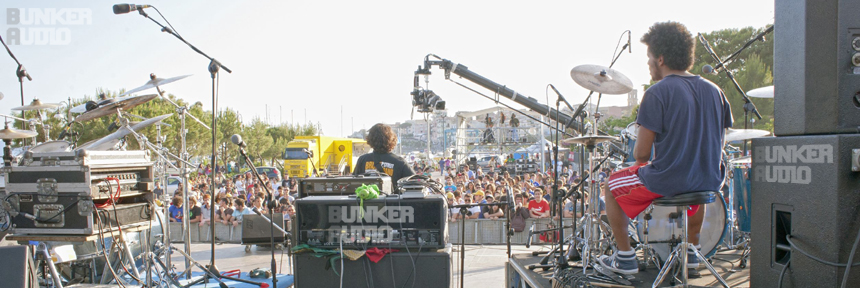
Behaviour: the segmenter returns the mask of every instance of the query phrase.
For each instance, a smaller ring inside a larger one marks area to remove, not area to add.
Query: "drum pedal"
[[[598,264],[594,265],[593,265],[595,271],[605,276],[610,278],[612,281],[625,285],[632,285],[632,283],[627,279],[605,268]]]

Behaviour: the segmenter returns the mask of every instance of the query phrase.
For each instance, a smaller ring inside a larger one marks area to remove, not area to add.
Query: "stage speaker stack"
[[[860,149],[860,77],[860,18],[855,15],[860,9],[860,0],[777,0],[775,4],[774,87],[775,137],[752,139],[751,196],[752,200],[751,253],[751,287],[778,287],[781,279],[783,287],[840,287],[845,269],[820,263],[799,252],[797,248],[823,260],[838,263],[847,263],[855,239],[860,231]],[[849,287],[856,287],[860,281],[860,267],[855,267],[848,277]],[[788,263],[788,268],[782,280],[780,274]],[[789,235],[796,246],[792,248],[787,239]],[[859,255],[853,261],[860,261]]]
[[[2,287],[15,288],[36,288],[40,286],[36,277],[36,272],[29,246],[17,245],[19,246],[12,246],[0,247],[0,255],[2,255],[3,261],[0,261],[0,278],[3,282]]]

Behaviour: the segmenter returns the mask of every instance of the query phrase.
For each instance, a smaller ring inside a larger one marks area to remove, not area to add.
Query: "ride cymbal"
[[[618,141],[619,138],[611,136],[605,136],[602,135],[598,136],[583,136],[571,138],[566,139],[562,140],[562,143],[567,145],[578,144],[583,144],[587,146],[593,146],[598,143],[606,142],[611,141]]]
[[[147,95],[128,97],[116,98],[116,101],[105,104],[101,104],[98,108],[93,109],[77,116],[73,121],[82,122],[87,121],[115,113],[116,108],[120,108],[124,111],[128,111],[137,106],[147,102],[157,97],[157,94],[149,94]]]
[[[767,136],[771,133],[769,131],[756,129],[733,129],[729,128],[725,136],[726,141],[728,142],[744,140],[766,136]]]
[[[763,98],[774,98],[774,86],[765,86],[767,87],[763,87],[751,90],[746,93],[748,97]]]

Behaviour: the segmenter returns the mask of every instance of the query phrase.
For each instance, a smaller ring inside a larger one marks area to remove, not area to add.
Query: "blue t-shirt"
[[[170,217],[174,219],[177,222],[182,222],[183,209],[181,207],[177,207],[173,205],[170,205],[169,208]]]
[[[731,108],[722,90],[713,83],[699,76],[681,76],[672,74],[647,89],[640,105],[637,122],[641,126],[655,132],[653,159],[650,164],[644,166],[639,169],[639,178],[648,190],[661,195],[668,196],[697,191],[718,191],[724,178],[721,165],[723,144],[725,129],[731,127],[733,121]]]

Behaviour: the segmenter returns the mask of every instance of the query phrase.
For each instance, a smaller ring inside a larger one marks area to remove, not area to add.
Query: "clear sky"
[[[638,89],[649,81],[645,48],[638,40],[652,23],[670,20],[684,23],[694,34],[728,28],[761,27],[773,23],[774,4],[773,0],[671,1],[462,1],[153,1],[146,3],[157,7],[184,38],[234,71],[220,75],[220,106],[238,110],[245,122],[268,115],[270,123],[310,121],[319,122],[326,135],[339,136],[381,122],[392,123],[410,119],[413,72],[429,52],[466,66],[485,77],[546,103],[545,85],[552,83],[572,102],[582,102],[588,93],[570,80],[569,69],[582,64],[608,65],[622,31],[632,30],[633,54],[623,54],[614,67],[629,77]],[[0,9],[0,33],[8,44],[9,29],[19,29],[24,38],[34,32],[60,35],[55,45],[10,45],[13,52],[34,78],[24,83],[25,102],[39,97],[43,102],[57,102],[86,95],[93,96],[99,87],[110,90],[129,89],[145,84],[151,72],[161,77],[195,74],[189,78],[164,87],[167,92],[192,103],[199,101],[211,110],[211,82],[207,69],[208,61],[137,13],[114,15],[111,8],[115,1],[5,1]],[[442,71],[434,68],[429,87],[446,100],[449,112],[495,107],[494,103],[443,79]],[[0,92],[6,95],[0,102],[0,113],[7,114],[21,102],[15,62],[3,52],[0,56]],[[28,7],[40,12],[74,8],[51,23],[33,23],[27,20]],[[626,96],[605,96],[600,105],[625,105]],[[17,24],[10,22],[9,10],[17,8],[24,14]],[[76,24],[71,14],[89,16],[88,23]],[[155,10],[145,10],[163,24]]]

